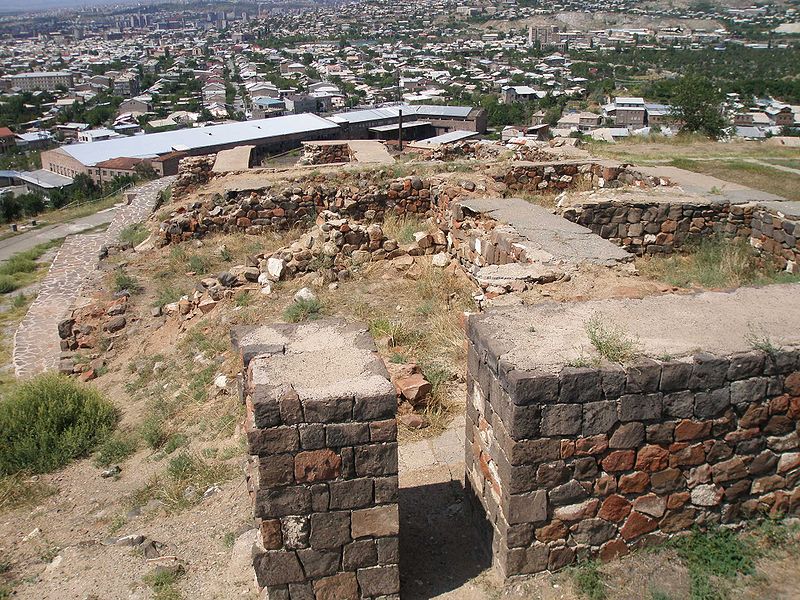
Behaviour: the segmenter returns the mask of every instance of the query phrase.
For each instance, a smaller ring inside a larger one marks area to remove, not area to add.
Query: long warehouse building
[[[371,137],[369,129],[398,123],[400,110],[411,119],[424,118],[435,133],[466,129],[482,133],[486,131],[486,111],[480,108],[445,106],[401,106],[344,112],[325,118],[308,113],[165,132],[139,135],[95,142],[70,144],[41,153],[42,168],[72,179],[82,172],[98,183],[132,172],[138,163],[144,163],[163,176],[177,173],[178,161],[184,157],[210,154],[244,145],[255,146],[254,159],[269,154],[279,153],[299,147],[301,142],[332,139],[364,139]]]

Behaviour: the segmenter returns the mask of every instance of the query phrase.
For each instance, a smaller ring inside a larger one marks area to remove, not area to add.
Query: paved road
[[[113,220],[106,231],[101,233],[86,233],[68,236],[56,256],[47,275],[41,284],[40,291],[17,329],[14,337],[13,360],[16,377],[30,377],[43,371],[57,369],[59,365],[60,343],[57,329],[58,323],[68,315],[85,282],[97,267],[101,247],[118,239],[120,233],[125,227],[145,220],[155,208],[161,191],[174,182],[175,176],[159,179],[146,183],[132,190],[135,195],[131,203],[112,210]]]
[[[0,262],[6,261],[13,255],[30,249],[42,243],[57,239],[64,238],[69,235],[80,233],[111,222],[117,209],[112,207],[87,216],[76,219],[67,223],[48,225],[38,229],[25,232],[0,241]]]

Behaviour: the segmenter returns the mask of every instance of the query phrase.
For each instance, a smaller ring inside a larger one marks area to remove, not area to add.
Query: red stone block
[[[632,469],[634,465],[635,453],[633,450],[620,450],[609,453],[601,462],[603,469],[608,472],[623,471]]]
[[[615,559],[626,555],[630,552],[625,542],[621,539],[614,539],[616,540],[611,540],[602,545],[599,551],[598,555],[600,559],[606,561]]]
[[[625,519],[631,511],[631,503],[621,495],[613,494],[605,500],[597,514],[598,517],[613,522],[619,522]]]
[[[298,453],[295,458],[295,478],[298,483],[333,480],[340,476],[342,462],[341,457],[330,449],[323,449],[321,450],[308,451]]]
[[[623,539],[630,540],[655,530],[658,524],[656,520],[634,511],[630,515],[620,530],[620,533]]]
[[[676,441],[682,441],[698,439],[710,436],[711,426],[711,422],[702,422],[687,420],[683,420],[677,424],[674,431]]]
[[[624,493],[628,494],[633,493],[641,493],[646,489],[650,482],[650,478],[648,474],[644,472],[637,472],[621,476],[619,482],[619,490]]]
[[[592,436],[578,439],[575,444],[575,452],[577,456],[594,455],[599,454],[608,449],[608,436],[603,434]]]
[[[665,449],[656,445],[648,445],[639,450],[636,461],[636,469],[651,472],[663,470],[669,466],[669,452]]]

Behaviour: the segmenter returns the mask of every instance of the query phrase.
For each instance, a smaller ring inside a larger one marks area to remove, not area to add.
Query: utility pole
[[[399,113],[398,133],[399,151],[402,152],[403,148],[403,134],[402,130],[403,124],[403,116],[402,109],[399,109],[398,113]]]

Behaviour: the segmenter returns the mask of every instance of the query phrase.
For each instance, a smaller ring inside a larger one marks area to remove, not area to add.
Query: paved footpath
[[[130,225],[144,221],[153,211],[158,201],[160,192],[174,182],[175,177],[167,177],[146,183],[125,194],[136,194],[131,203],[116,210],[113,219],[106,232],[71,235],[66,238],[40,287],[40,291],[19,326],[14,337],[13,361],[16,377],[25,378],[41,372],[58,368],[60,349],[60,342],[57,329],[58,323],[66,317],[87,279],[97,267],[101,247],[116,241],[121,231]]]
[[[17,253],[25,251],[45,242],[62,238],[96,228],[111,222],[115,215],[116,208],[112,207],[66,223],[47,225],[37,229],[24,232],[0,241],[0,262],[6,261]]]

